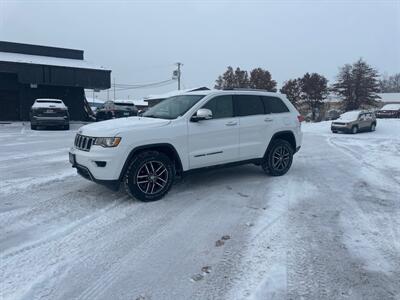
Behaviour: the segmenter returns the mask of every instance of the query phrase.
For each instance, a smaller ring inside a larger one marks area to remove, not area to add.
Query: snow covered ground
[[[289,173],[279,179],[265,176],[259,167],[251,165],[192,175],[175,185],[164,200],[147,204],[131,200],[122,192],[113,192],[77,176],[68,163],[67,150],[79,125],[73,125],[71,131],[32,131],[20,123],[0,126],[0,299],[400,299],[400,120],[378,120],[377,132],[354,135],[331,134],[328,123],[304,124],[304,143]]]

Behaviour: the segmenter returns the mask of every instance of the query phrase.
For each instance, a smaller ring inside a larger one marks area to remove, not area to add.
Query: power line
[[[160,82],[156,84],[147,85],[133,86],[129,86],[119,87],[115,86],[116,91],[120,91],[136,89],[144,88],[155,87],[159,87],[168,85],[174,82],[175,81],[171,79],[171,80]]]
[[[169,80],[164,80],[162,81],[149,83],[133,84],[115,84],[116,87],[127,88],[145,87],[150,86],[157,85],[173,81],[173,79],[167,79]]]

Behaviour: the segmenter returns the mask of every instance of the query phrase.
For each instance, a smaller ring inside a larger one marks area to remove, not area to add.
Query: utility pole
[[[178,90],[180,90],[181,82],[181,66],[183,66],[183,64],[179,62],[176,63],[176,64],[178,68],[177,71],[177,78],[178,86]]]

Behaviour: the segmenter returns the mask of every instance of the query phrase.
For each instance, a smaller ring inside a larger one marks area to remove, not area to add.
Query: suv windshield
[[[151,108],[143,114],[143,117],[147,117],[167,119],[174,119],[184,114],[194,105],[201,99],[205,96],[203,95],[179,95],[181,96],[176,96],[168,98]]]

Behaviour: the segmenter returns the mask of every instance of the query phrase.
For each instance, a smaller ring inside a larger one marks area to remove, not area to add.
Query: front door
[[[201,108],[206,108],[211,110],[213,114],[213,118],[209,120],[204,120],[196,122],[189,121],[188,126],[188,131],[189,163],[191,169],[232,162],[238,160],[239,156],[239,118],[233,116],[233,105],[232,96],[228,95],[213,97]]]

